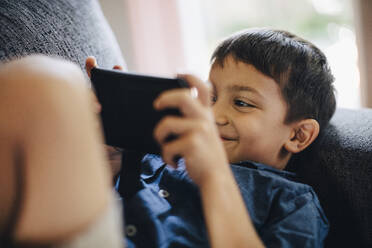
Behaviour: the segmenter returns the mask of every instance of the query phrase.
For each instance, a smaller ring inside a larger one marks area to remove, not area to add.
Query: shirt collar
[[[296,173],[283,170],[280,170],[270,166],[263,164],[251,161],[242,161],[237,163],[231,164],[232,167],[236,166],[241,167],[245,167],[255,169],[262,171],[267,171],[275,174],[292,180],[296,180],[297,178],[297,177]]]

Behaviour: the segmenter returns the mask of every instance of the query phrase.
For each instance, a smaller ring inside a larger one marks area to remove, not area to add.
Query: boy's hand
[[[89,78],[91,77],[91,71],[93,68],[98,66],[96,60],[93,56],[89,56],[86,60],[86,71]],[[93,91],[91,91],[92,97],[93,100],[95,113],[98,114],[101,112],[101,107],[100,103],[99,103],[97,98]],[[112,68],[114,69],[123,70],[123,69],[120,65],[116,65]]]
[[[190,75],[180,75],[179,77],[185,79],[189,84],[192,89],[176,89],[167,91],[161,94],[154,102],[154,109],[161,110],[167,108],[178,108],[183,115],[182,117],[170,116],[164,117],[155,128],[154,133],[154,138],[158,141],[162,148],[162,157],[165,162],[171,165],[176,166],[173,158],[180,156],[184,158],[189,175],[199,187],[211,173],[224,173],[228,168],[228,160],[216,126],[210,102],[210,90],[207,84],[206,84],[194,76]],[[176,135],[177,139],[167,142],[166,139],[171,134]]]
[[[108,159],[111,166],[111,170],[113,174],[114,175],[115,175],[120,171],[121,165],[122,151],[114,147],[105,145],[106,150],[108,155]],[[89,79],[91,76],[91,71],[93,68],[98,66],[95,58],[91,56],[89,56],[86,60],[86,71],[88,75]],[[92,101],[94,106],[94,110],[97,115],[101,112],[102,108],[93,90],[91,91]],[[123,70],[123,69],[120,65],[116,65],[112,68],[114,69]]]

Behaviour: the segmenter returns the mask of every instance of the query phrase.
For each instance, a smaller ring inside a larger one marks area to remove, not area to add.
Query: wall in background
[[[355,0],[354,5],[355,3],[356,31],[357,31],[359,56],[359,62],[361,85],[361,98],[362,106],[365,107],[372,108],[372,1],[368,0]]]
[[[207,71],[208,63],[206,44],[201,15],[200,0],[163,0],[159,1],[137,0],[100,0],[103,11],[113,30],[116,35],[130,71],[160,75],[173,76],[179,71],[191,71],[201,76]]]

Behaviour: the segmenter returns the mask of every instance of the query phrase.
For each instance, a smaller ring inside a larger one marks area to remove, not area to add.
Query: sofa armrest
[[[326,242],[326,247],[372,247],[372,134],[372,109],[351,110],[343,109],[337,109],[335,114],[331,121],[330,125],[325,129],[323,134],[314,146],[305,153],[300,155],[296,160],[294,168],[301,178],[303,182],[312,186],[317,193],[322,206],[330,222],[330,232]]]

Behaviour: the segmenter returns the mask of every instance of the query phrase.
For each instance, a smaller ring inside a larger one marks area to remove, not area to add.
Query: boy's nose
[[[228,124],[229,122],[227,117],[224,112],[220,109],[214,106],[213,105],[213,109],[216,125],[219,126],[223,126]]]
[[[228,124],[228,120],[225,118],[223,118],[219,117],[218,119],[217,117],[215,121],[218,126],[223,126]]]

